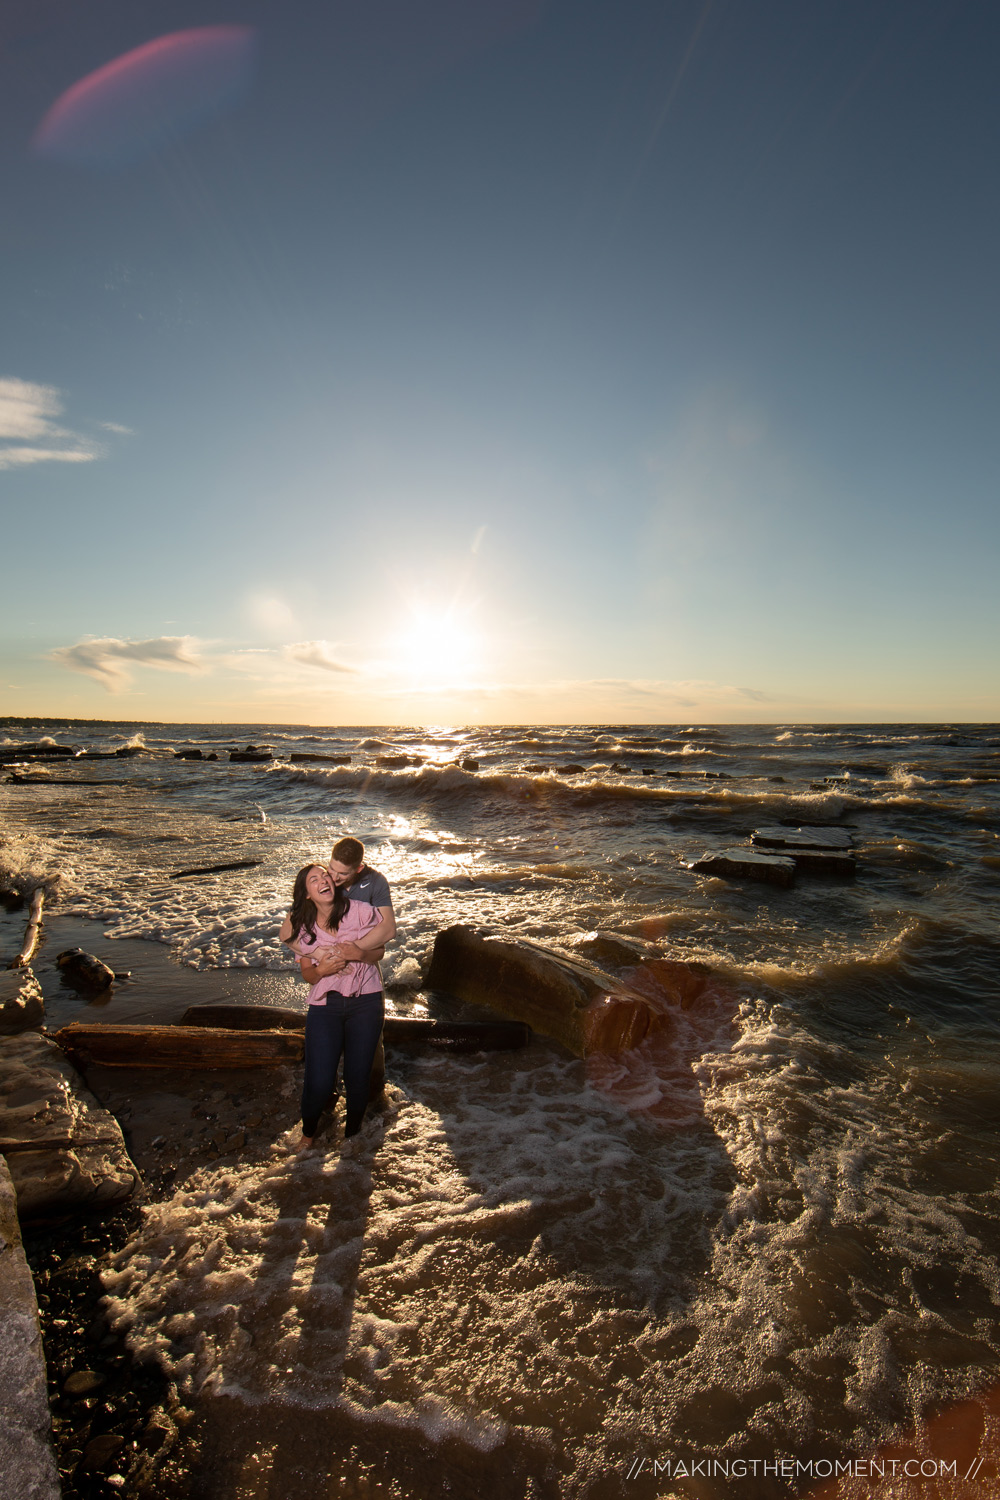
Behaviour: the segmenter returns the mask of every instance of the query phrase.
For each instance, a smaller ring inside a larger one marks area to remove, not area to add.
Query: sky
[[[1000,10],[993,0],[288,0],[187,4],[137,0],[6,0],[0,11],[0,489],[5,560],[0,598],[0,714],[87,718],[330,724],[763,722],[1000,719],[1000,448],[998,335],[1000,242]]]

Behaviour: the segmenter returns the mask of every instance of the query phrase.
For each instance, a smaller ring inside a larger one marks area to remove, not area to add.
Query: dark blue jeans
[[[336,992],[328,992],[325,1004],[308,1006],[305,1035],[305,1067],[302,1100],[303,1134],[310,1137],[315,1134],[320,1115],[335,1090],[338,1065],[342,1056],[346,1109],[345,1136],[353,1136],[360,1129],[368,1100],[372,1065],[384,1021],[384,997],[381,991],[355,996],[343,996]]]

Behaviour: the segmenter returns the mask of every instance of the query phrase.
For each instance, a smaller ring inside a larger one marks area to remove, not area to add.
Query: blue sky
[[[0,471],[7,545],[0,672],[6,713],[291,722],[999,719],[997,297],[1000,13],[993,4],[826,0],[392,0],[200,5],[32,0],[0,14],[0,168],[4,179]],[[67,88],[154,39],[217,25],[250,28],[254,61],[208,119],[163,107],[164,139],[147,139],[125,109],[106,160],[66,161],[38,149],[38,126]]]

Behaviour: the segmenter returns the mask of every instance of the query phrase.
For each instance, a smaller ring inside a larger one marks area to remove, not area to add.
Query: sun
[[[393,664],[410,687],[452,686],[469,682],[480,669],[482,649],[481,637],[467,616],[453,609],[437,610],[425,607],[413,611],[405,626],[393,643]]]

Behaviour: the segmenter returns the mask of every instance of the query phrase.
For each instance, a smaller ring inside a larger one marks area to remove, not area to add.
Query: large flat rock
[[[853,838],[848,830],[826,827],[802,827],[798,828],[766,827],[754,831],[751,840],[753,845],[762,848],[793,852],[813,850],[830,851],[847,851],[853,847]]]
[[[504,1015],[526,1022],[536,1031],[558,1041],[579,1056],[627,1051],[635,1047],[651,1032],[669,1025],[669,998],[613,978],[588,962],[560,954],[523,940],[513,940],[461,925],[439,932],[425,986],[492,1009]]]
[[[708,852],[686,866],[692,872],[739,879],[752,879],[785,887],[793,884],[796,868],[795,860],[787,856],[761,852],[752,848],[733,848],[715,853]]]
[[[21,1242],[14,1185],[4,1160],[0,1157],[0,1500],[58,1500],[61,1492],[50,1442],[50,1423],[45,1366],[34,1285]]]
[[[0,1151],[6,1156],[22,1222],[62,1218],[77,1211],[110,1207],[127,1199],[139,1184],[139,1174],[129,1158],[117,1120],[97,1102],[74,1067],[50,1038],[35,1031],[0,1038]]]

